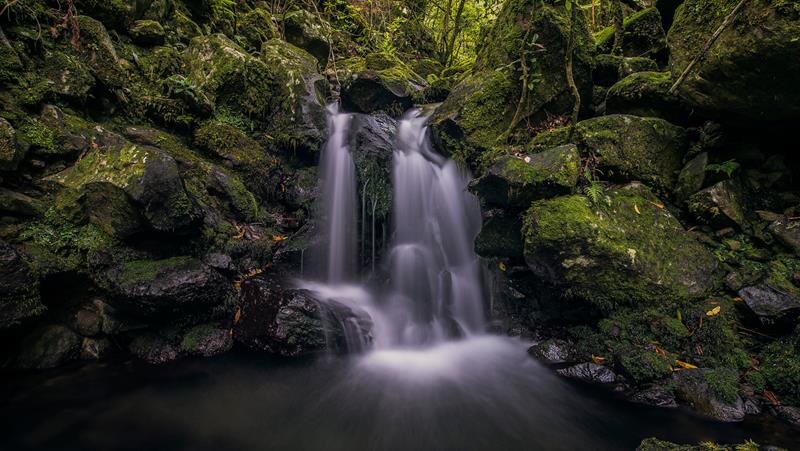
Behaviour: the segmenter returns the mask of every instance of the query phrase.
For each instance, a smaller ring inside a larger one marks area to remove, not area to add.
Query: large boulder
[[[183,321],[191,321],[208,316],[214,308],[224,306],[232,295],[232,286],[220,273],[198,260],[190,257],[174,257],[161,260],[138,260],[127,262],[111,268],[96,276],[96,282],[110,294],[109,301],[120,311],[145,320],[168,322],[179,317]]]
[[[769,263],[766,273],[761,281],[744,287],[737,292],[749,310],[763,323],[769,325],[775,325],[793,324],[794,319],[800,314],[800,289],[797,285],[797,272],[800,268],[800,262],[796,259],[785,258],[773,260]]]
[[[326,66],[331,50],[331,40],[335,30],[326,21],[304,9],[300,9],[286,14],[283,18],[283,24],[285,39],[290,43],[306,51],[315,57],[323,67]]]
[[[377,218],[385,218],[390,212],[392,201],[391,171],[396,141],[397,121],[385,113],[375,113],[373,114],[358,114],[354,115],[350,125],[349,140],[349,148],[353,157],[360,183],[358,187],[360,198],[365,199],[372,205],[373,201],[375,206],[374,212],[371,208],[369,213]]]
[[[43,369],[56,367],[78,357],[81,345],[81,338],[74,332],[63,325],[50,325],[34,330],[23,339],[22,350],[14,363],[17,367],[29,369]]]
[[[371,323],[365,321],[363,315],[358,315],[348,308],[342,305],[333,306],[320,304],[308,290],[290,288],[278,280],[257,277],[247,280],[242,283],[240,292],[238,318],[233,331],[235,340],[249,347],[279,355],[292,357],[322,352],[326,350],[337,352],[347,350],[347,333],[352,332],[343,328],[357,326],[359,335],[368,336],[371,329]]]
[[[413,71],[410,67],[393,55],[385,53],[374,53],[362,58],[355,58],[342,62],[343,70],[341,99],[343,107],[347,110],[363,113],[369,113],[377,111],[385,111],[398,116],[413,105],[412,96],[421,91],[428,84],[425,80]]]
[[[670,191],[682,166],[683,157],[689,149],[689,140],[686,130],[662,119],[623,115],[609,115],[581,121],[576,125],[573,140],[583,155],[592,154],[597,157],[597,167],[606,179],[618,181],[639,181],[662,192]],[[538,150],[568,143],[568,129],[563,128],[539,134],[532,142],[531,149]]]
[[[126,218],[131,218],[130,209],[125,206],[127,199],[131,200],[152,229],[159,231],[173,231],[185,228],[196,221],[199,213],[191,198],[185,190],[175,160],[163,151],[155,147],[134,145],[121,139],[117,142],[91,151],[75,165],[51,177],[55,181],[70,189],[78,191],[96,199],[113,199],[115,203],[106,205],[99,203],[98,208],[111,208],[117,204]],[[93,215],[97,220],[112,219],[102,215]],[[115,227],[101,222],[101,226],[117,229]]]
[[[800,33],[800,7],[794,2],[747,1],[733,21],[718,38],[680,86],[678,93],[690,106],[707,115],[743,120],[778,121],[791,121],[800,117],[800,91],[796,87],[795,73],[800,72],[800,48],[795,40]],[[676,11],[673,25],[668,34],[670,53],[669,69],[676,79],[698,54],[711,36],[737,4],[739,0],[687,0]]]
[[[41,314],[45,308],[40,299],[38,279],[32,270],[15,249],[0,239],[0,329],[6,328],[13,325],[26,318]]]
[[[745,415],[744,402],[737,393],[736,372],[724,370],[687,369],[673,373],[673,379],[678,397],[681,401],[687,404],[700,414],[722,422],[735,422],[742,421]]]
[[[272,39],[280,37],[272,16],[265,8],[254,8],[242,16],[239,31],[251,49],[258,50],[266,42]]]
[[[795,329],[794,333],[774,341],[765,347],[759,355],[759,367],[766,381],[766,388],[774,392],[782,403],[795,406],[800,405],[800,381],[797,376],[800,371],[800,327]]]
[[[656,7],[650,7],[635,13],[625,18],[623,24],[624,32],[622,49],[625,57],[655,56],[666,48],[666,36],[662,24],[661,15]],[[610,53],[613,47],[614,39],[614,27],[608,27],[595,34],[598,50],[603,53]]]
[[[531,46],[531,36],[537,36],[536,45],[541,45],[545,50],[530,55],[527,50],[530,68],[539,78],[531,82],[526,104],[520,110],[521,123],[540,123],[552,116],[568,115],[572,108],[573,100],[566,78],[564,59],[570,32],[569,17],[563,7],[549,5],[533,0],[512,0],[505,3],[492,28],[484,39],[485,45],[479,50],[474,67],[453,89],[446,101],[437,109],[432,119],[433,139],[443,152],[471,162],[481,150],[494,146],[499,137],[505,136],[517,108],[522,88],[520,79],[522,71],[518,62],[524,47]],[[593,46],[583,15],[578,15],[573,67],[574,78],[583,99],[590,99],[592,91],[591,73]]]
[[[15,170],[17,166],[24,156],[27,149],[23,143],[18,142],[16,131],[9,122],[0,117],[0,171]]]
[[[532,271],[542,279],[567,287],[570,293],[606,308],[620,303],[659,302],[665,298],[682,299],[699,298],[719,286],[718,261],[707,249],[686,232],[678,221],[648,189],[638,183],[607,190],[595,204],[582,195],[563,196],[534,202],[526,215],[523,233],[525,244],[525,258]]]
[[[76,16],[76,23],[80,30],[80,44],[79,57],[89,68],[90,72],[108,89],[119,90],[125,86],[127,78],[127,72],[124,64],[118,56],[112,41],[103,23],[87,16]]]
[[[505,212],[497,208],[484,214],[485,218],[480,231],[475,240],[474,249],[477,254],[484,257],[499,257],[523,260],[523,243],[521,231],[522,221],[516,212]]]
[[[733,179],[728,179],[715,184],[692,195],[688,200],[689,209],[697,218],[716,229],[722,229],[728,227],[740,228],[745,225],[746,217],[744,206],[744,195],[742,185]]]
[[[526,156],[505,155],[497,158],[484,175],[470,183],[470,189],[487,204],[520,210],[525,209],[536,199],[561,195],[571,193],[578,181],[580,165],[580,156],[576,145],[568,144]]]
[[[595,59],[595,64],[592,72],[594,84],[598,86],[610,87],[621,79],[634,73],[649,71],[656,71],[658,68],[657,64],[653,59],[642,57],[625,57],[608,54],[599,54]]]
[[[691,115],[691,111],[686,107],[677,95],[668,93],[672,83],[671,75],[666,72],[638,72],[627,76],[610,88],[607,94],[605,106],[607,114],[627,114],[646,117],[658,117],[677,124],[685,124]]]

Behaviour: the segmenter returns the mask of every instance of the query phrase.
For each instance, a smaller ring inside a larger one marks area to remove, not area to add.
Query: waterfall
[[[482,276],[478,259],[473,250],[473,243],[482,223],[478,201],[466,188],[470,178],[469,172],[433,151],[427,135],[426,117],[417,108],[408,111],[399,123],[392,169],[393,196],[391,244],[384,264],[390,276],[387,286],[374,290],[356,283],[357,225],[358,209],[356,170],[350,150],[346,147],[348,128],[351,116],[329,107],[331,134],[322,156],[322,223],[325,234],[324,279],[301,282],[301,286],[310,290],[323,305],[344,305],[357,315],[368,316],[373,326],[370,339],[374,348],[385,348],[430,345],[482,332],[485,324]],[[375,262],[375,224],[366,224],[364,209],[372,207],[361,198],[362,228],[371,227],[372,244],[361,243],[362,251],[371,246],[373,271]],[[362,349],[364,337],[354,341],[353,351]]]

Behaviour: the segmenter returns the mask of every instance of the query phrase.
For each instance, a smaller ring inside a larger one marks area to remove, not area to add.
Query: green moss
[[[725,368],[717,368],[719,369],[709,370],[704,373],[705,379],[711,389],[720,399],[729,404],[733,404],[736,400],[738,396],[738,383],[739,373],[735,369]]]
[[[672,372],[671,363],[669,359],[651,350],[641,350],[637,348],[628,348],[621,351],[615,355],[615,361],[628,376],[638,383],[662,378]]]
[[[792,335],[776,340],[765,347],[759,355],[759,367],[766,381],[767,388],[773,391],[783,403],[791,405],[800,405],[800,380],[797,376],[800,372],[800,353],[798,349],[800,345],[800,327]]]
[[[756,393],[762,393],[766,388],[766,379],[763,373],[759,371],[750,371],[745,374],[744,379],[746,384]]]
[[[211,334],[215,333],[219,329],[213,324],[203,324],[191,328],[184,334],[180,344],[180,347],[183,352],[190,353],[195,353],[199,351],[199,347],[203,344],[204,340]]]
[[[19,134],[34,148],[45,154],[53,153],[57,153],[58,149],[57,149],[53,130],[36,118],[32,118],[19,129]]]
[[[277,29],[273,21],[273,17],[267,10],[260,8],[256,8],[242,15],[239,26],[240,32],[252,49],[256,50],[260,49],[263,43],[279,36]]]
[[[68,187],[77,189],[90,182],[107,182],[124,189],[136,179],[144,175],[146,160],[151,156],[149,151],[132,144],[130,144],[102,151],[96,151],[88,152],[85,157],[69,170],[56,175],[56,179]]]
[[[127,262],[122,266],[122,272],[121,277],[124,282],[132,284],[146,283],[155,279],[162,273],[176,271],[193,268],[198,265],[198,261],[192,257],[184,256],[179,256],[161,260],[138,260]]]
[[[624,31],[623,42],[623,52],[625,56],[640,56],[656,54],[666,47],[666,37],[663,28],[660,14],[656,7],[650,7],[634,13],[624,19],[623,24]],[[607,27],[593,35],[599,51],[603,53],[611,53],[614,39],[614,27]]]
[[[77,16],[76,21],[80,31],[81,49],[79,53],[80,57],[89,67],[92,73],[106,86],[113,89],[125,86],[127,79],[127,74],[121,65],[114,46],[103,24],[89,16]]]

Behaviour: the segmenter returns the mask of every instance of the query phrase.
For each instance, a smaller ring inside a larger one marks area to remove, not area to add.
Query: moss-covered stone
[[[478,235],[475,240],[474,248],[476,253],[483,257],[494,257],[509,258],[517,260],[522,260],[523,256],[523,243],[521,231],[522,225],[522,220],[518,216],[511,214],[508,215],[496,213],[485,220]]]
[[[331,42],[336,32],[327,21],[303,9],[301,9],[287,13],[283,19],[283,24],[285,39],[290,43],[305,50],[315,57],[323,67],[326,66],[331,50]]]
[[[703,187],[705,179],[706,168],[708,164],[708,153],[701,152],[686,164],[679,174],[675,190],[676,198],[681,202],[685,201],[691,196],[699,191]]]
[[[800,33],[800,6],[796,2],[760,0],[746,3],[735,19],[719,37],[705,55],[703,61],[695,67],[680,86],[678,93],[690,106],[706,114],[712,114],[730,119],[753,119],[765,121],[789,121],[800,117],[800,90],[796,89],[795,73],[800,72],[800,48],[797,44],[797,37]],[[737,0],[690,0],[683,3],[675,13],[675,19],[668,36],[670,51],[669,67],[673,77],[678,77],[701,50],[710,37],[737,4]]]
[[[85,100],[89,92],[95,84],[95,80],[88,66],[76,56],[70,53],[54,51],[46,54],[44,65],[43,69],[48,81],[48,90],[57,96],[62,96],[68,99]]]
[[[567,85],[564,67],[564,56],[569,34],[569,16],[562,7],[549,5],[533,0],[513,0],[505,3],[494,25],[484,40],[487,44],[480,49],[473,69],[453,89],[450,96],[434,113],[432,126],[433,138],[442,152],[472,163],[480,152],[495,145],[499,137],[506,136],[522,91],[521,70],[518,62],[523,45],[530,46],[531,35],[538,36],[536,43],[547,50],[535,53],[528,63],[530,73],[538,75],[531,82],[527,99],[520,112],[521,123],[537,124],[552,116],[566,115],[572,109],[573,100]],[[577,32],[573,63],[574,78],[583,99],[591,99],[591,77],[592,41],[582,15],[578,15]],[[528,42],[523,44],[527,36]]]
[[[641,185],[634,184],[608,191],[595,206],[586,197],[578,195],[566,196],[534,202],[526,216],[524,225],[525,257],[530,268],[540,277],[565,286],[570,294],[589,300],[601,307],[608,308],[617,304],[656,303],[666,297],[677,299],[688,299],[700,297],[719,286],[718,264],[713,255],[691,237],[650,191]]]
[[[757,451],[762,448],[755,442],[748,440],[743,443],[739,444],[726,445],[709,442],[705,442],[695,445],[685,445],[673,443],[653,438],[649,438],[642,441],[640,445],[637,447],[636,451]],[[777,451],[782,451],[781,448],[768,447]]]
[[[137,0],[75,0],[76,8],[81,12],[97,19],[112,28],[122,31],[126,31],[136,16],[137,4]]]
[[[598,167],[602,172],[604,178],[623,181],[640,181],[658,190],[668,192],[673,187],[682,165],[683,158],[689,148],[689,142],[686,130],[661,119],[624,115],[609,115],[581,121],[576,125],[573,139],[583,155],[592,154],[598,158]],[[566,128],[562,128],[540,134],[531,142],[530,149],[539,150],[567,143],[568,133]]]
[[[23,68],[22,62],[13,47],[9,45],[0,45],[0,83],[5,83],[15,81],[18,77],[20,72]]]
[[[691,112],[683,103],[677,95],[670,94],[669,90],[673,82],[668,72],[637,72],[624,78],[609,89],[606,99],[606,114],[627,114],[648,117],[658,117],[679,124],[685,124],[690,117]]]
[[[0,171],[14,170],[25,155],[27,148],[24,144],[18,142],[16,131],[9,122],[0,117]]]
[[[192,327],[184,333],[180,343],[180,350],[191,355],[200,355],[204,357],[209,357],[226,352],[233,346],[233,340],[229,329],[224,329],[213,323],[209,323]]]
[[[565,145],[524,157],[505,155],[498,158],[485,174],[470,184],[470,189],[489,205],[495,205],[519,210],[526,209],[533,200],[570,193],[577,184],[579,174],[580,158],[576,145]]]
[[[599,54],[595,59],[595,64],[593,70],[593,80],[596,85],[610,87],[621,79],[629,75],[637,72],[654,71],[658,69],[657,64],[654,60],[644,57],[625,57],[607,54]]]
[[[793,334],[773,342],[766,346],[759,356],[759,367],[765,378],[768,389],[774,391],[783,403],[791,405],[800,405],[800,380],[797,376],[800,372],[800,329],[796,329]]]
[[[14,363],[16,367],[31,369],[40,369],[53,368],[77,357],[80,349],[81,340],[77,334],[65,326],[57,325],[50,325],[33,331],[25,338],[22,351]]]
[[[239,24],[240,32],[251,49],[255,50],[259,50],[264,42],[280,37],[272,16],[266,9],[260,8],[256,8],[243,15]]]
[[[80,31],[80,46],[79,55],[81,60],[87,65],[94,76],[109,89],[118,89],[125,86],[127,78],[126,71],[106,30],[102,23],[88,16],[77,16],[76,21]]]
[[[439,77],[444,69],[444,66],[438,61],[431,58],[422,58],[412,62],[410,65],[414,72],[427,79],[431,76]]]
[[[45,309],[40,299],[38,279],[29,265],[15,249],[4,241],[0,240],[0,329],[7,328],[20,322],[21,320],[41,314]]]
[[[666,36],[662,24],[661,15],[656,7],[650,7],[635,13],[625,18],[623,24],[624,31],[623,42],[623,55],[630,57],[654,56],[666,48]],[[599,51],[603,53],[611,53],[614,41],[614,32],[613,27],[608,27],[595,34],[596,43]]]
[[[741,228],[746,223],[746,216],[744,206],[744,194],[741,185],[735,180],[725,180],[692,195],[688,200],[688,206],[690,211],[694,216],[716,229],[731,227]]]
[[[398,116],[412,105],[412,97],[424,88],[427,84],[425,80],[417,74],[407,65],[394,55],[386,53],[372,53],[363,58],[353,58],[342,63],[343,80],[342,95],[342,104],[345,109],[365,113],[375,112],[380,110],[389,112]]]
[[[147,46],[160,45],[164,43],[165,37],[165,32],[163,27],[158,21],[152,20],[137,20],[130,28],[129,33],[135,42],[140,45]]]

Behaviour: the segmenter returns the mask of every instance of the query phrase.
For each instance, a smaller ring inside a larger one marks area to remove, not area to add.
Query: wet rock
[[[59,325],[50,325],[33,331],[23,340],[22,350],[15,363],[19,368],[38,369],[43,369],[57,367],[77,357],[80,351],[81,341],[80,337],[67,327]]]
[[[203,262],[212,268],[213,268],[224,273],[232,273],[236,269],[232,259],[229,255],[218,253],[212,253],[207,255],[203,258]]]
[[[534,345],[528,349],[528,353],[544,363],[551,364],[567,363],[575,360],[575,353],[574,344],[568,341],[559,339],[548,339]]]
[[[613,371],[604,366],[588,362],[579,364],[566,368],[555,370],[558,374],[572,379],[576,379],[585,382],[593,383],[610,384],[615,382],[617,378]]]
[[[233,345],[232,331],[229,329],[224,329],[214,324],[203,324],[191,328],[184,334],[180,344],[181,351],[191,355],[199,355],[205,357],[209,357],[224,353],[230,350]]]
[[[487,204],[519,210],[527,208],[531,202],[537,199],[571,193],[578,182],[580,159],[576,145],[567,144],[524,157],[508,155],[499,157],[484,175],[470,183],[470,189]]]
[[[92,303],[90,303],[81,307],[72,317],[72,327],[81,335],[87,337],[91,337],[99,334],[102,330],[103,320],[97,310],[97,307]]]
[[[514,67],[520,55],[520,46],[526,35],[538,35],[537,43],[548,50],[536,55],[539,80],[533,84],[520,123],[535,125],[546,121],[548,117],[568,114],[573,104],[563,65],[566,46],[569,36],[569,22],[564,8],[530,0],[512,0],[504,3],[478,54],[474,67],[453,87],[450,95],[436,110],[431,120],[432,139],[442,153],[472,163],[483,150],[491,148],[506,135],[522,90],[517,70],[496,70],[505,67]],[[578,15],[576,42],[573,64],[574,77],[582,98],[589,99],[592,93],[591,70],[594,45],[583,15]],[[590,102],[585,102],[587,110]]]
[[[9,122],[0,117],[0,171],[15,170],[18,164],[24,156],[27,150],[22,144],[18,142],[16,132]]]
[[[796,428],[800,428],[800,408],[796,407],[788,406],[773,406],[769,409],[775,416]]]
[[[131,261],[110,269],[98,278],[98,283],[110,293],[109,301],[113,302],[115,308],[140,318],[156,321],[170,321],[178,316],[183,320],[199,317],[207,316],[213,308],[224,305],[232,295],[232,288],[229,282],[219,273],[196,259],[189,257],[174,257],[162,260],[145,260]]]
[[[305,290],[287,288],[279,281],[260,278],[252,278],[242,283],[239,301],[240,319],[234,326],[234,340],[252,348],[263,350],[275,354],[291,357],[321,352],[327,349],[336,352],[346,351],[346,332],[355,332],[362,336],[369,336],[372,324],[364,323],[363,318],[344,306],[337,306],[332,309],[324,308]],[[359,331],[346,331],[342,329],[344,324],[355,325]],[[325,324],[329,327],[326,334]]]
[[[351,122],[349,137],[349,145],[356,167],[359,183],[359,198],[375,203],[374,217],[381,218],[387,216],[392,204],[391,170],[393,161],[397,128],[397,121],[384,113],[368,114],[355,114]]]
[[[634,73],[657,70],[657,64],[651,58],[634,57],[628,58],[607,54],[600,54],[595,59],[595,65],[593,71],[593,80],[596,86],[610,87],[622,79]]]
[[[112,41],[103,23],[87,16],[77,16],[76,21],[80,31],[80,49],[79,56],[82,62],[86,64],[93,75],[108,89],[117,90],[126,85],[126,70],[121,60],[118,56]]]
[[[778,239],[778,241],[792,251],[796,255],[800,255],[800,221],[791,219],[785,216],[781,215],[774,220],[768,227],[769,232]]]
[[[80,353],[80,358],[84,360],[99,360],[105,358],[114,352],[114,348],[112,342],[107,338],[84,338],[82,341]]]
[[[675,190],[676,195],[679,200],[684,201],[702,189],[705,179],[706,166],[708,165],[708,153],[702,152],[689,161],[680,172]]]
[[[796,89],[796,78],[792,75],[800,70],[800,49],[793,40],[800,32],[800,22],[795,5],[778,2],[746,2],[736,18],[719,37],[709,51],[705,53],[703,63],[695,68],[680,86],[677,93],[695,109],[716,117],[768,121],[797,119],[800,115],[800,90]],[[736,1],[710,2],[703,0],[688,0],[677,10],[668,37],[670,53],[669,67],[673,77],[677,78],[697,55],[707,40],[719,26],[723,17],[730,13]]]
[[[791,293],[765,283],[759,285],[746,287],[738,291],[739,295],[744,301],[749,310],[764,321],[769,322],[773,322],[787,317],[794,317],[800,314],[800,299]]]
[[[4,188],[0,188],[0,213],[7,215],[25,217],[34,217],[39,215],[45,211],[41,202],[22,193],[9,190]]]
[[[344,76],[341,97],[342,105],[345,110],[366,113],[371,113],[377,111],[386,111],[397,117],[413,105],[412,97],[426,86],[427,82],[404,63],[392,55],[381,53],[367,55],[364,59],[358,58],[349,60],[341,63],[347,74]]]
[[[729,227],[740,229],[745,223],[746,219],[743,204],[744,196],[740,184],[733,180],[724,180],[691,196],[688,200],[689,209],[692,214],[712,227],[718,229]]]
[[[39,282],[34,272],[14,247],[0,239],[0,329],[11,326],[26,318],[41,314],[46,309],[41,302],[39,291]]]
[[[672,377],[676,385],[676,392],[680,400],[690,406],[699,413],[719,421],[728,422],[735,422],[742,421],[745,415],[744,404],[738,394],[729,402],[724,401],[714,392],[707,379],[708,370],[698,369],[688,369],[675,372]]]
[[[174,338],[151,332],[146,332],[135,337],[131,342],[129,346],[130,352],[137,357],[151,364],[163,364],[177,359],[180,355],[179,348],[174,342]]]
[[[632,393],[628,398],[632,401],[641,404],[665,408],[674,408],[678,406],[673,391],[662,385],[654,384],[642,388]]]
[[[604,308],[624,302],[660,302],[665,296],[681,299],[699,298],[715,289],[721,282],[718,261],[706,248],[692,237],[647,188],[640,184],[632,184],[606,191],[596,205],[582,195],[563,196],[534,202],[526,215],[523,231],[525,242],[525,260],[535,275],[547,281],[569,287],[570,293],[589,300]]]
[[[144,46],[153,46],[163,44],[165,39],[165,32],[163,27],[158,21],[152,20],[136,20],[130,28],[129,33],[135,43]]]
[[[662,24],[661,16],[657,8],[651,7],[635,13],[625,18],[623,23],[624,33],[622,50],[624,55],[629,57],[654,56],[663,51],[666,46],[666,36]],[[598,49],[601,53],[611,53],[614,40],[614,27],[607,27],[595,35]]]
[[[286,41],[306,51],[312,55],[320,62],[321,66],[325,67],[330,56],[331,46],[329,41],[335,33],[332,27],[324,20],[303,9],[299,9],[286,14],[283,20],[284,33]]]
[[[581,121],[576,125],[573,140],[582,154],[592,153],[598,157],[598,167],[607,179],[614,181],[639,181],[658,190],[670,191],[676,182],[677,174],[683,166],[683,158],[689,147],[688,135],[685,129],[658,118],[645,118],[628,115],[609,115]],[[539,134],[532,142],[530,146],[535,151],[568,143],[568,128],[560,128]]]

